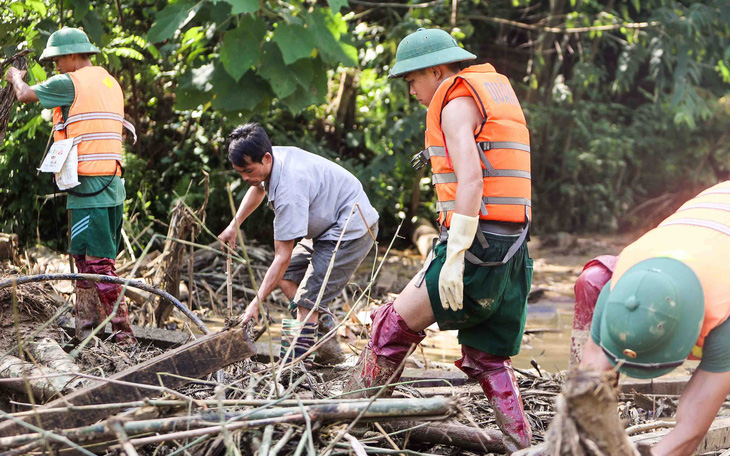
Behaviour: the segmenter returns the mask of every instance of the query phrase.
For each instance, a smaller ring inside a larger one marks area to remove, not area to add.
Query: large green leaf
[[[267,29],[265,23],[253,17],[246,17],[237,28],[227,31],[223,36],[223,43],[220,49],[220,60],[227,72],[237,81],[254,65],[258,62],[260,55],[260,47]]]
[[[193,0],[181,0],[172,5],[169,5],[157,14],[156,20],[150,29],[147,35],[148,41],[154,43],[171,38],[178,29],[186,25],[195,15],[201,5]]]
[[[321,104],[325,99],[327,92],[327,86],[328,80],[326,67],[324,63],[320,58],[315,59],[304,59],[297,62],[291,66],[292,71],[297,75],[297,81],[299,84],[295,92],[281,101],[292,113],[298,113],[308,106]]]
[[[103,29],[101,19],[98,13],[94,10],[90,10],[84,17],[83,21],[84,29],[91,41],[97,45],[101,46],[102,41]]]
[[[295,76],[289,67],[284,63],[281,53],[276,45],[269,43],[264,43],[262,63],[258,71],[260,75],[268,81],[277,97],[282,98],[289,96],[296,90],[297,84]]]
[[[333,15],[329,8],[319,8],[307,15],[305,19],[309,30],[313,34],[317,48],[322,52],[326,61],[332,65],[336,65],[353,66],[357,65],[357,49],[349,43],[349,37],[347,34],[347,25],[340,14]]]
[[[231,14],[239,14],[254,13],[258,11],[259,7],[259,0],[210,0],[214,3],[218,3],[223,1],[230,4],[232,8]]]
[[[209,101],[212,97],[211,89],[213,88],[212,79],[215,68],[213,64],[208,64],[188,71],[179,76],[178,85],[175,92],[176,96],[175,104],[177,109],[186,110],[195,109]]]
[[[283,56],[284,62],[288,65],[300,59],[310,56],[315,46],[314,39],[307,29],[300,25],[292,24],[280,23],[273,33],[273,40],[278,46]]]
[[[91,5],[90,0],[73,0],[73,5],[74,21],[78,22],[82,21],[87,13],[89,12]]]
[[[212,107],[218,110],[232,112],[251,111],[268,95],[269,90],[266,84],[252,71],[248,72],[237,82],[228,74],[222,66],[217,66],[213,78],[213,89],[214,97],[212,101]]]

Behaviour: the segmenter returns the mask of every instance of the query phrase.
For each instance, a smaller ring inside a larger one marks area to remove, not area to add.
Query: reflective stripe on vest
[[[427,117],[426,149],[416,156],[412,162],[416,168],[429,160],[433,169],[433,181],[438,199],[439,222],[448,227],[455,206],[454,202],[458,181],[446,149],[444,134],[441,128],[441,115],[443,107],[453,99],[461,97],[472,97],[483,116],[484,120],[474,133],[475,141],[481,164],[483,185],[481,206],[479,216],[483,220],[524,224],[530,218],[531,180],[529,135],[522,110],[506,77],[497,73],[490,64],[471,66],[444,81],[437,90],[429,106]]]
[[[486,205],[517,205],[531,207],[531,201],[523,198],[513,197],[482,197],[482,203]],[[437,211],[442,212],[455,210],[455,203],[454,199],[449,201],[438,201],[436,205]]]
[[[132,133],[133,137],[133,143],[136,144],[137,140],[136,130],[133,124],[125,119],[119,114],[99,112],[93,113],[71,115],[65,122],[54,125],[53,130],[56,131],[65,130],[68,125],[76,122],[88,120],[116,120],[122,123],[123,127]]]
[[[681,218],[679,219],[675,219],[662,222],[659,226],[684,225],[688,225],[707,228],[715,230],[727,235],[730,236],[730,227],[724,224],[717,222],[707,220],[686,218]]]

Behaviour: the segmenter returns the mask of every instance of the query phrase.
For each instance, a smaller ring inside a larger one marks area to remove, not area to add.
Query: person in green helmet
[[[730,180],[709,188],[684,204],[676,212],[622,251],[616,260],[612,276],[599,293],[592,319],[589,338],[583,350],[581,366],[606,371],[615,369],[631,377],[654,378],[668,373],[688,359],[702,359],[680,398],[674,429],[651,449],[654,456],[693,454],[705,435],[730,391],[730,294],[728,290],[730,239]],[[602,284],[579,279],[577,286],[598,286]]]
[[[53,61],[59,74],[31,87],[23,81],[26,72],[11,67],[4,77],[12,85],[18,101],[25,103],[40,102],[44,108],[53,109],[54,146],[68,145],[69,155],[66,165],[72,168],[73,182],[65,182],[62,187],[68,192],[67,209],[71,211],[71,240],[69,248],[79,272],[116,276],[115,259],[120,244],[125,190],[122,176],[122,131],[124,126],[134,134],[134,128],[124,118],[124,96],[118,81],[103,68],[93,65],[89,56],[100,52],[83,31],[75,28],[64,27],[51,35],[41,56],[40,61]],[[113,314],[111,321],[117,343],[135,344],[121,285],[96,283],[81,280],[76,282],[76,336],[82,339],[109,315]]]
[[[438,201],[440,239],[423,268],[394,301],[378,308],[372,315],[371,337],[345,389],[351,396],[374,394],[390,380],[397,382],[406,356],[425,336],[424,329],[437,321],[441,330],[458,330],[463,356],[455,364],[471,378],[479,381],[494,410],[507,449],[513,451],[531,445],[531,429],[525,413],[510,358],[519,352],[526,316],[526,299],[531,285],[533,264],[527,250],[526,241],[531,215],[530,140],[524,114],[509,80],[488,63],[461,68],[460,63],[477,57],[460,47],[451,35],[439,29],[420,29],[402,39],[397,49],[396,61],[390,72],[390,78],[403,78],[409,85],[411,94],[427,107],[425,149],[414,157],[415,166],[421,167],[430,162]]]

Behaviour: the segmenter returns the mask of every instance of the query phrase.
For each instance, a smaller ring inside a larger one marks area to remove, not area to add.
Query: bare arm
[[[442,111],[442,126],[448,151],[458,182],[455,204],[455,212],[461,214],[472,217],[477,216],[480,210],[483,187],[482,172],[479,155],[474,136],[474,132],[482,121],[483,117],[473,99],[469,97],[459,97],[449,102]]]
[[[697,369],[693,375],[681,396],[676,416],[677,425],[671,432],[652,448],[652,454],[656,456],[687,456],[693,453],[706,434],[730,390],[730,372],[714,373]]]
[[[254,187],[250,187],[242,200],[235,216],[228,226],[218,237],[223,243],[228,243],[232,249],[235,245],[238,228],[243,221],[260,205],[264,198],[266,193],[262,186],[258,186]]]
[[[275,258],[267,271],[259,289],[257,297],[252,300],[245,313],[243,321],[246,321],[252,318],[257,319],[260,306],[273,290],[278,287],[283,276],[290,263],[295,240],[287,241],[274,241],[275,253]]]
[[[30,103],[39,101],[38,97],[28,84],[23,81],[24,76],[28,73],[25,70],[21,71],[14,67],[10,67],[5,76],[5,80],[12,84],[16,97],[21,103]]]

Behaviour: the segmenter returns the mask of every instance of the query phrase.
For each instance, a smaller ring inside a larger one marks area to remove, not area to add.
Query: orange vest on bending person
[[[526,223],[531,217],[531,186],[530,139],[523,111],[508,79],[495,71],[491,64],[473,65],[442,82],[434,95],[428,109],[424,156],[429,157],[433,170],[433,180],[438,200],[439,223],[448,228],[455,206],[455,199],[458,183],[449,156],[441,126],[441,115],[443,107],[454,98],[468,96],[473,97],[485,120],[473,134],[479,151],[483,177],[483,195],[479,216],[483,220],[519,223]]]
[[[639,239],[624,249],[619,256],[611,282],[614,285],[630,267],[646,259],[657,257],[669,257],[680,261],[692,269],[699,279],[702,285],[705,302],[696,305],[704,305],[705,315],[698,339],[689,358],[701,358],[705,339],[710,332],[730,317],[730,293],[728,293],[727,281],[730,276],[730,263],[727,259],[730,255],[730,181],[725,181],[706,190],[684,204],[677,211]]]
[[[125,127],[133,133],[136,142],[134,127],[124,119],[124,96],[118,81],[103,68],[96,66],[89,66],[69,73],[75,89],[75,99],[69,110],[68,119],[64,119],[60,107],[56,107],[53,114],[54,130],[54,141],[73,138],[78,150],[78,175],[90,176],[121,175],[122,149],[122,128]]]

